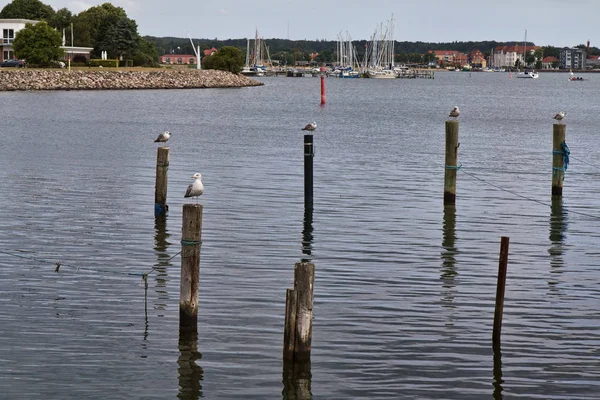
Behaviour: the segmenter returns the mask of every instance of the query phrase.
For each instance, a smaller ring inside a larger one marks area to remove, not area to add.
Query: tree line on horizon
[[[295,61],[311,61],[311,54],[319,53],[313,61],[324,63],[336,62],[338,41],[316,40],[295,40],[271,38],[263,40],[268,47],[269,55],[272,60],[278,60],[282,64],[293,65]],[[425,63],[432,58],[427,56],[429,51],[444,50],[453,50],[467,54],[474,50],[480,50],[487,58],[497,46],[506,46],[523,45],[523,42],[474,41],[433,42],[421,42],[395,41],[395,61],[410,63]],[[154,44],[159,54],[194,54],[189,38],[143,36],[147,41]],[[239,48],[245,53],[248,42],[246,38],[221,40],[216,39],[193,39],[196,46],[198,42],[202,50],[213,48],[219,49],[226,46]],[[559,59],[560,47],[548,46],[542,46],[536,56],[553,56]],[[369,41],[365,40],[352,40],[359,59],[364,58],[365,50]],[[589,47],[589,55],[600,55],[600,49],[593,47]],[[586,45],[581,44],[575,47],[587,49]],[[534,46],[534,42],[527,42],[526,46]],[[254,41],[253,38],[250,42],[252,47]]]
[[[0,18],[17,18],[44,21],[51,28],[61,33],[65,32],[67,46],[73,37],[73,46],[92,47],[92,57],[100,58],[102,51],[107,51],[109,59],[122,58],[130,60],[137,66],[157,66],[161,54],[195,54],[189,38],[142,36],[138,33],[136,21],[129,18],[122,7],[116,7],[108,2],[87,9],[75,15],[66,8],[56,10],[38,0],[14,0],[0,10]],[[292,65],[298,61],[314,61],[322,63],[332,63],[336,61],[338,41],[330,40],[294,40],[273,38],[265,40],[269,57],[283,64]],[[460,41],[436,43],[432,42],[421,42],[395,41],[395,62],[414,63],[426,63],[433,60],[433,56],[427,52],[438,50],[453,50],[463,53],[479,50],[487,57],[498,46],[523,44],[519,42],[477,41]],[[221,40],[220,39],[193,39],[195,47],[199,44],[201,49],[232,47],[246,54],[247,38]],[[536,58],[550,56],[559,57],[560,47],[544,46],[536,53]],[[357,58],[363,59],[369,40],[356,40],[352,41],[357,53]],[[600,49],[591,46],[588,50],[590,55],[600,55]],[[526,46],[534,46],[533,42],[528,42]],[[586,48],[584,44],[575,47]]]

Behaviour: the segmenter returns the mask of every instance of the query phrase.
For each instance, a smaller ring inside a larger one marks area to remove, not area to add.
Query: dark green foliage
[[[123,16],[113,25],[108,25],[104,34],[99,40],[97,44],[98,49],[107,51],[109,57],[123,56],[127,58],[134,53],[138,46],[137,24],[132,20]]]
[[[115,59],[109,59],[105,60],[99,59],[90,59],[89,64],[87,64],[91,67],[100,67],[98,66],[106,67],[110,67],[115,68],[117,65],[117,60]]]
[[[137,49],[134,54],[132,58],[135,66],[154,67],[158,66],[158,56],[157,51],[155,45],[138,36],[138,42]]]
[[[73,20],[73,16],[71,12],[66,8],[62,8],[57,11],[56,12],[48,22],[50,26],[51,26],[62,32],[62,29],[67,28],[69,29],[69,35],[70,33],[70,25]]]
[[[62,41],[62,35],[43,21],[36,24],[26,24],[25,28],[17,32],[13,44],[16,58],[25,59],[28,65],[43,66],[49,66],[55,61],[62,59],[64,55],[64,50],[60,48]]]
[[[43,3],[38,0],[14,0],[5,6],[0,12],[0,18],[15,19],[20,19],[41,20],[50,21],[53,17],[55,13],[52,7]]]
[[[240,73],[244,63],[244,56],[238,48],[230,46],[224,46],[216,53],[203,59],[203,66],[207,69],[214,69],[228,71],[234,73]]]

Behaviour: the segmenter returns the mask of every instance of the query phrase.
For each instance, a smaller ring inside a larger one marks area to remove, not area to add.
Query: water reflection
[[[155,305],[155,309],[160,310],[165,310],[169,299],[168,292],[166,288],[168,279],[168,269],[173,266],[171,262],[172,256],[167,252],[171,243],[169,240],[170,234],[167,229],[167,216],[159,216],[155,218],[155,244],[154,249],[157,257],[157,261],[154,267],[155,269],[153,275],[156,283],[155,286],[155,291],[157,296],[157,300]],[[163,314],[158,314],[159,318],[163,316]]]
[[[187,330],[180,330],[179,343],[178,344],[180,355],[178,359],[179,389],[178,398],[186,400],[195,400],[203,397],[201,381],[203,380],[203,368],[196,364],[196,360],[200,360],[203,356],[197,349],[197,341],[198,339],[197,330],[193,329]]]
[[[493,363],[493,388],[494,386],[493,395],[493,399],[498,400],[503,399],[503,387],[502,385],[504,382],[502,378],[502,356],[501,351],[499,346],[494,348]]]
[[[567,219],[566,210],[563,209],[563,200],[562,196],[553,196],[552,199],[550,221],[550,231],[549,236],[550,242],[550,246],[548,250],[550,257],[551,274],[557,274],[553,276],[557,278],[560,273],[561,275],[564,265],[563,253],[564,251],[564,240],[566,235],[567,223]],[[553,292],[556,288],[557,280],[552,278],[547,282]]]
[[[443,296],[442,301],[445,306],[452,307],[454,296],[455,278],[458,274],[455,267],[456,261],[455,256],[459,253],[455,246],[456,234],[455,228],[456,222],[456,209],[455,205],[444,205],[443,228],[443,233],[442,244],[443,250],[441,253],[442,265],[440,278],[443,282],[442,286],[443,290],[442,294]]]
[[[310,360],[299,362],[284,362],[283,371],[283,383],[282,400],[301,400],[312,399],[311,386],[311,364]]]
[[[312,207],[306,207],[304,213],[304,218],[302,236],[302,252],[303,256],[300,262],[310,262],[312,259],[313,228],[313,211]]]

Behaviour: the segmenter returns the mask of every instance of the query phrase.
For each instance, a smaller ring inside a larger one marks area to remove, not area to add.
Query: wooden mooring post
[[[500,352],[502,322],[506,280],[507,270],[509,239],[508,237],[501,237],[501,242],[499,260],[499,267],[497,281],[497,288],[495,306],[493,330],[492,341],[494,352]]]
[[[447,120],[445,126],[446,139],[445,148],[445,164],[444,187],[444,205],[455,204],[456,194],[456,180],[458,167],[457,164],[457,154],[459,145],[458,141],[459,125],[458,120]]]
[[[286,310],[284,332],[283,357],[286,362],[300,362],[310,359],[312,336],[312,329],[315,267],[313,263],[300,262],[295,264],[294,277],[294,289],[288,289],[286,295]]]
[[[166,204],[167,198],[167,181],[168,183],[167,175],[169,163],[169,159],[170,147],[158,147],[157,150],[156,176],[155,193],[155,216],[160,216],[165,215],[168,210],[168,205]]]
[[[198,296],[199,282],[199,272],[202,224],[202,216],[203,206],[200,204],[183,204],[181,252],[180,304],[180,331],[197,331]]]
[[[553,164],[552,187],[552,196],[562,196],[563,183],[565,171],[565,159],[568,155],[565,154],[563,147],[563,143],[565,143],[566,129],[566,125],[556,123],[558,124],[553,124],[553,158],[552,166]]]
[[[326,104],[326,99],[325,82],[324,75],[321,75],[321,97],[320,105],[323,106]]]
[[[305,208],[313,209],[313,167],[314,151],[313,134],[305,134],[304,137],[304,188]]]

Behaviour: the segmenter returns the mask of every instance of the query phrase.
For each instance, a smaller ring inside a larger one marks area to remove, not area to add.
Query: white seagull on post
[[[172,134],[168,131],[166,131],[164,132],[159,134],[155,141],[153,142],[165,143],[170,139],[171,135]]]
[[[303,128],[300,130],[312,131],[316,130],[317,126],[316,122],[312,121],[314,122],[308,124]]]
[[[449,116],[450,117],[452,117],[456,119],[460,114],[460,110],[459,110],[458,106],[454,106],[452,110],[450,111]]]
[[[194,181],[194,182],[188,186],[184,197],[186,198],[191,197],[196,197],[196,200],[198,200],[198,197],[203,194],[204,190],[204,187],[202,183],[201,178],[202,178],[200,173],[196,173],[190,177],[195,180]]]
[[[562,111],[558,113],[552,118],[555,119],[560,123],[564,118],[566,114],[566,112]]]

